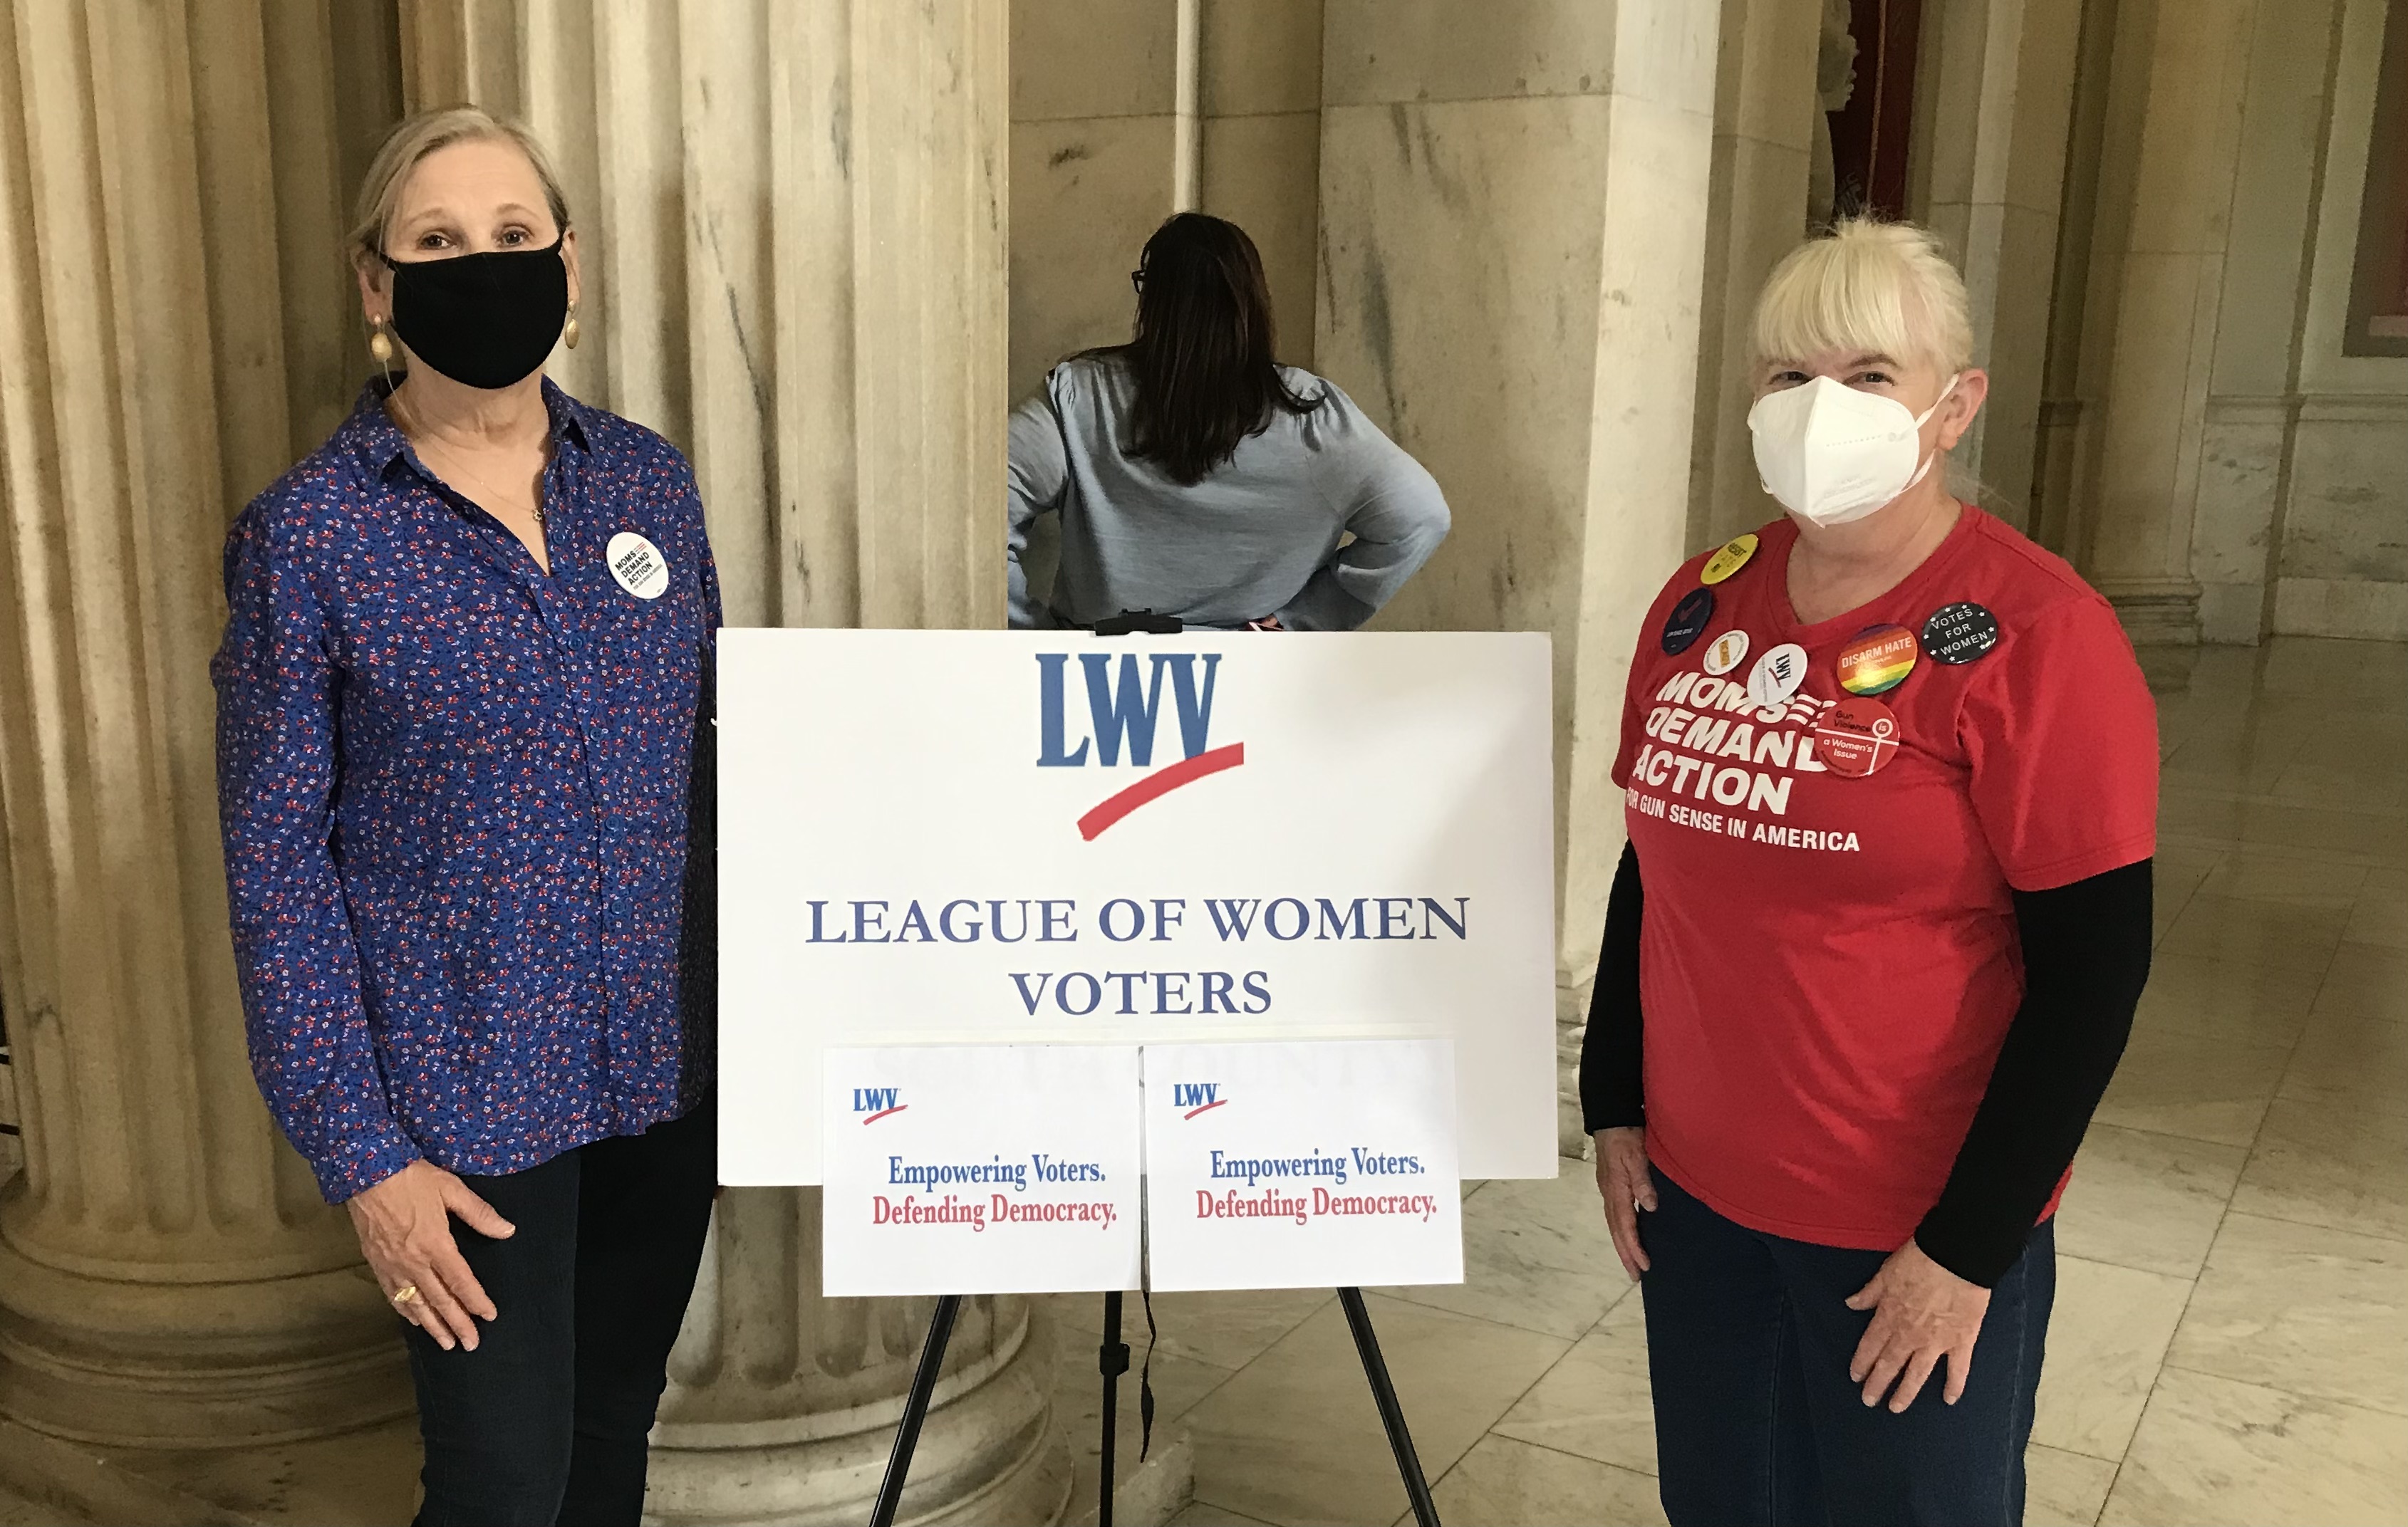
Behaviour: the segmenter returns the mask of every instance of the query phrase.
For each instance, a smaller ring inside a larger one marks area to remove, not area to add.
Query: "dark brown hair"
[[[1131,368],[1135,386],[1129,454],[1153,462],[1178,482],[1193,484],[1230,459],[1241,440],[1268,427],[1275,408],[1303,415],[1319,404],[1295,394],[1282,378],[1274,356],[1274,321],[1267,282],[1256,247],[1233,222],[1200,213],[1182,211],[1166,221],[1147,241],[1140,257],[1135,337],[1116,351]]]

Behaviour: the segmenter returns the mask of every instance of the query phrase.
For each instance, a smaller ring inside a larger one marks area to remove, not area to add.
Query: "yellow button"
[[[1726,580],[1745,565],[1756,549],[1759,538],[1753,533],[1744,533],[1723,545],[1705,563],[1699,576],[1702,583],[1711,586]]]

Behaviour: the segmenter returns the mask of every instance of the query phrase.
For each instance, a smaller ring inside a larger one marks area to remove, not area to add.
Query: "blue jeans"
[[[489,1239],[452,1220],[459,1249],[500,1314],[481,1323],[479,1349],[445,1351],[417,1325],[406,1326],[424,1446],[420,1527],[638,1527],[645,1494],[649,1434],[666,1382],[666,1363],[695,1282],[716,1183],[716,1106],[708,1098],[686,1115],[637,1135],[598,1139],[518,1174],[462,1177],[517,1229],[508,1239]]]
[[[2055,1283],[2053,1221],[2035,1228],[2021,1258],[1993,1291],[1961,1399],[1944,1405],[1945,1360],[1904,1414],[1865,1406],[1847,1365],[1872,1317],[1843,1303],[1874,1277],[1886,1253],[1824,1247],[1750,1230],[1723,1217],[1656,1171],[1659,1208],[1639,1219],[1651,1266],[1642,1280],[1662,1503],[1674,1527],[1914,1523],[2009,1527],[2022,1521],[2025,1501],[2024,1450],[2030,1432]]]

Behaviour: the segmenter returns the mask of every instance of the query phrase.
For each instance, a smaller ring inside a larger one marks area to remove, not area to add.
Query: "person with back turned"
[[[420,1527],[635,1527],[645,1497],[648,1438],[702,1252],[717,1177],[710,1041],[709,674],[721,598],[692,469],[660,435],[566,394],[542,375],[554,343],[577,344],[578,243],[556,177],[524,129],[465,107],[413,118],[393,130],[367,174],[351,250],[378,370],[335,435],[242,511],[224,551],[227,625],[215,663],[220,803],[235,950],[254,1074],[276,1121],[353,1224],[367,1264],[407,1338],[424,1451]]]
[[[1360,627],[1422,566],[1447,534],[1450,513],[1434,479],[1330,381],[1275,362],[1273,313],[1260,258],[1245,232],[1226,221],[1190,211],[1170,217],[1148,240],[1132,278],[1139,296],[1135,336],[1127,344],[1084,353],[1060,364],[1010,420],[1008,489],[1010,620],[1014,628],[1088,627],[1135,610],[1208,629],[1345,631]],[[1022,563],[1031,524],[1047,512],[1061,516],[1061,552],[1050,602],[1032,596]]]

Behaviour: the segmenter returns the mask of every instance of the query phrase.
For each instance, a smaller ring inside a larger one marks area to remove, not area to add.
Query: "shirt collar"
[[[402,464],[423,472],[405,436],[383,406],[394,383],[387,376],[376,375],[366,380],[344,430],[352,435],[355,452],[371,476],[383,478]],[[565,442],[590,455],[595,454],[594,411],[546,378],[539,383],[550,421],[550,433],[555,450]]]

